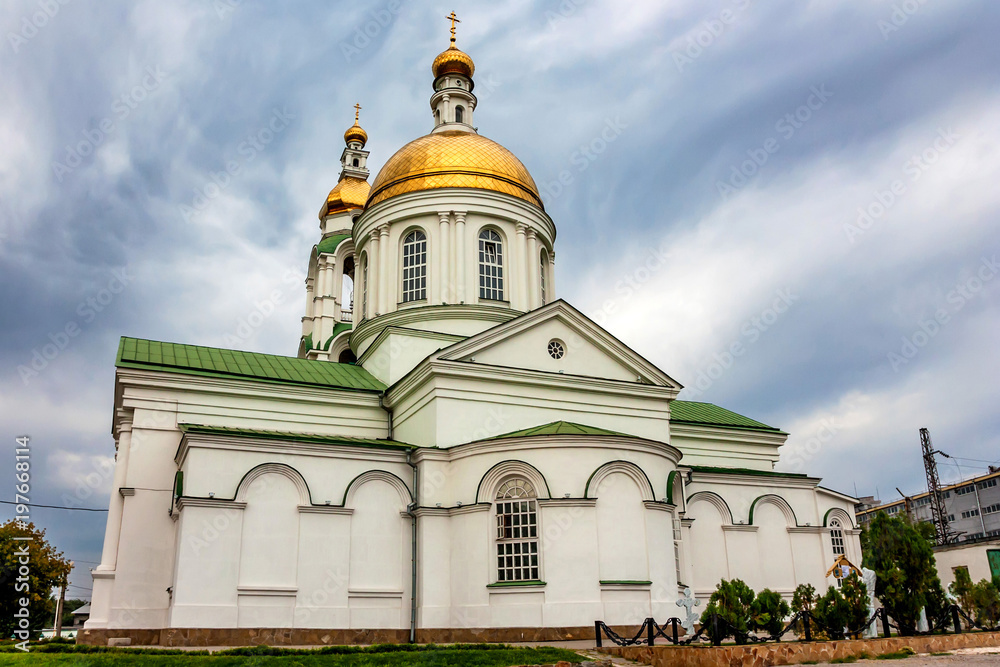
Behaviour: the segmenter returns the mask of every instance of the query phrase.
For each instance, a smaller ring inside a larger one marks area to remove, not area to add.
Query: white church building
[[[309,254],[305,312],[297,358],[123,337],[118,350],[113,419],[117,459],[101,564],[93,570],[92,612],[78,641],[103,645],[111,638],[130,638],[133,644],[196,645],[550,640],[592,637],[595,619],[622,626],[682,615],[676,603],[688,586],[704,601],[722,578],[740,577],[757,590],[767,586],[787,596],[802,582],[826,589],[826,572],[839,553],[861,562],[853,498],[822,487],[817,477],[773,471],[787,433],[711,404],[677,400],[683,387],[669,375],[555,295],[556,228],[527,169],[510,151],[476,131],[473,60],[454,45],[433,60],[432,129],[393,154],[369,185],[367,135],[357,122],[345,133],[341,176],[320,211],[321,238]]]

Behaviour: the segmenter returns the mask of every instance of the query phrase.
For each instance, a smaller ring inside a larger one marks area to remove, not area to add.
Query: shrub
[[[972,600],[972,592],[974,585],[968,570],[966,567],[960,567],[955,570],[955,581],[949,585],[949,591],[957,600],[959,605],[967,614],[972,615],[974,612],[974,606]]]
[[[848,578],[844,579],[840,592],[844,600],[846,620],[845,624],[850,630],[859,631],[869,618],[868,605],[868,592],[866,584],[853,572]]]
[[[790,614],[789,604],[777,593],[765,587],[754,599],[751,606],[751,628],[756,631],[762,630],[773,636],[778,634],[783,628],[784,619]]]
[[[984,579],[972,587],[970,594],[970,600],[975,613],[975,621],[985,627],[994,627],[1000,619],[1000,592],[991,580]]]
[[[755,598],[754,592],[746,583],[739,579],[728,581],[723,579],[712,594],[701,618],[701,625],[707,628],[708,636],[715,642],[721,642],[725,637],[733,636],[737,644],[744,644],[749,630],[752,604]],[[712,615],[718,615],[719,621],[717,630],[713,629]]]
[[[864,555],[864,565],[875,571],[877,576],[875,593],[888,613],[896,621],[903,635],[914,633],[921,609],[927,605],[927,595],[936,567],[931,542],[910,522],[900,517],[891,517],[879,512],[862,534],[862,548]]]

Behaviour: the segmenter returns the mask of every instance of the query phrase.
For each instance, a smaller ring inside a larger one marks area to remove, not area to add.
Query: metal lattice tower
[[[933,449],[929,432],[927,428],[919,428],[923,459],[927,482],[927,488],[930,498],[930,506],[938,544],[947,544],[953,542],[955,537],[950,528],[947,512],[944,505],[943,495],[940,489],[940,485],[935,454],[939,453],[948,456],[942,452],[938,452]]]

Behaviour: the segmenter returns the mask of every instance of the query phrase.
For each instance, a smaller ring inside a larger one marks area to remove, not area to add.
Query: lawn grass
[[[29,654],[5,652],[0,653],[0,665],[73,665],[103,667],[127,667],[143,665],[162,666],[183,665],[187,667],[234,667],[238,665],[286,665],[290,667],[348,666],[355,667],[397,666],[460,667],[505,667],[528,664],[552,664],[559,661],[578,663],[583,659],[572,651],[548,647],[535,648],[492,645],[420,646],[389,645],[368,647],[329,647],[313,650],[277,649],[262,647],[229,650],[210,655],[203,652],[185,653],[117,648],[94,651],[92,647],[70,647],[40,646]]]

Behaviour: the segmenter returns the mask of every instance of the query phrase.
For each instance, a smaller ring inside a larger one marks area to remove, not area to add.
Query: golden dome
[[[524,165],[508,150],[494,141],[474,133],[459,131],[444,131],[426,135],[407,144],[394,154],[385,164],[374,181],[366,208],[399,194],[442,188],[476,188],[508,194],[544,208],[534,181]]]
[[[470,78],[474,75],[475,67],[472,57],[460,50],[452,42],[452,45],[436,57],[432,64],[432,71],[435,78],[448,73],[455,73],[463,75]]]
[[[359,141],[362,145],[362,149],[367,142],[368,136],[366,131],[361,128],[356,120],[353,126],[350,127],[345,133],[344,138],[346,143],[353,141]]]
[[[370,189],[369,183],[365,180],[348,176],[342,178],[329,194],[327,199],[319,214],[321,220],[329,215],[347,210],[364,208]]]

